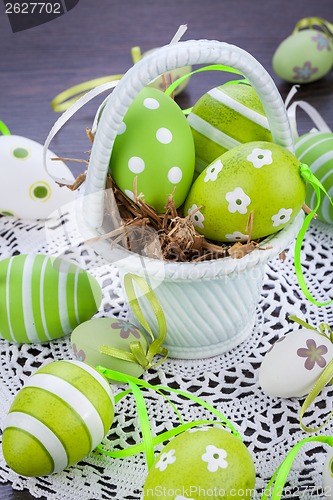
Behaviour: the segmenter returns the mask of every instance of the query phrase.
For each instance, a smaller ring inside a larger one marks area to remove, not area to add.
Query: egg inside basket
[[[81,200],[80,219],[80,228],[86,239],[92,241],[97,252],[119,268],[121,275],[130,272],[144,277],[151,286],[160,302],[167,321],[167,330],[166,346],[171,357],[194,359],[216,355],[229,350],[245,340],[252,332],[267,261],[278,256],[295,238],[302,224],[304,213],[300,210],[283,229],[264,239],[246,240],[244,244],[216,244],[213,238],[205,238],[196,230],[195,207],[190,207],[186,214],[178,214],[173,197],[168,201],[166,214],[159,215],[144,202],[134,184],[132,191],[128,186],[121,190],[114,186],[108,176],[109,162],[115,150],[115,138],[121,136],[125,115],[136,97],[148,83],[161,74],[177,67],[196,64],[222,64],[234,67],[245,76],[257,93],[261,101],[271,130],[273,141],[288,154],[294,149],[288,120],[282,100],[272,79],[256,59],[242,49],[222,42],[202,40],[181,42],[158,49],[137,63],[126,73],[109,98],[100,119],[94,140],[86,178],[85,195]],[[138,299],[152,331],[157,334],[154,313],[143,295]],[[132,163],[132,173],[140,175],[143,166],[137,156]],[[179,164],[175,164],[169,169],[171,180],[180,179]],[[160,132],[160,142],[167,144],[170,138],[165,130]],[[251,237],[251,217],[246,216],[249,222],[249,233]],[[159,178],[152,178],[152,183],[159,182]],[[281,168],[281,177],[285,175]]]

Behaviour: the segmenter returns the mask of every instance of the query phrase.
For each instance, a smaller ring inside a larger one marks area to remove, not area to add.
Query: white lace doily
[[[292,313],[315,325],[324,322],[333,325],[333,306],[319,308],[306,301],[299,289],[293,268],[292,247],[283,263],[278,258],[269,264],[261,297],[257,310],[257,321],[250,338],[237,348],[223,355],[212,358],[192,361],[168,360],[157,369],[152,369],[143,376],[147,381],[180,388],[206,400],[227,416],[239,430],[255,461],[258,495],[293,444],[306,437],[299,424],[298,415],[304,399],[279,399],[265,395],[258,384],[258,374],[261,361],[272,343],[280,336],[297,327],[286,319]],[[99,499],[137,500],[141,498],[143,485],[147,472],[143,454],[124,459],[113,459],[93,452],[79,464],[57,474],[41,478],[24,478],[11,471],[0,455],[1,481],[11,483],[14,489],[28,489],[34,497],[46,496],[50,500],[88,500]],[[6,415],[15,395],[30,375],[46,361],[72,358],[69,339],[65,338],[42,345],[17,345],[1,340],[0,425],[2,429]],[[302,258],[308,285],[312,293],[320,300],[327,300],[332,286],[333,252],[333,227],[315,220],[306,237]],[[307,444],[298,456],[289,476],[285,499],[289,490],[294,493],[296,498],[320,499],[321,477],[326,450],[324,446]],[[19,253],[54,253],[46,243],[43,225],[4,218],[0,219],[0,259]],[[103,286],[103,301],[97,316],[118,315],[126,318],[124,299],[116,269],[88,250],[80,248],[80,259]],[[141,441],[134,399],[129,395],[117,405],[115,421],[104,443],[105,448],[121,447]],[[153,394],[149,396],[148,409],[153,431],[158,433],[178,424],[177,418],[165,401]],[[325,388],[307,414],[305,421],[309,425],[320,425],[332,409],[333,388]],[[213,417],[192,402],[183,401],[181,412],[185,421]],[[331,423],[321,432],[328,435],[333,432]],[[170,399],[177,402],[177,396],[171,395]]]

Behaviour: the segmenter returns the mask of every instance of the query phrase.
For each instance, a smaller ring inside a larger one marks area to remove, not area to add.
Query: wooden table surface
[[[131,47],[139,45],[143,51],[168,43],[181,23],[189,25],[184,39],[214,39],[234,44],[248,51],[261,62],[274,79],[284,99],[291,87],[273,74],[271,62],[272,56],[279,43],[291,33],[297,21],[304,17],[317,16],[333,21],[333,0],[318,0],[314,3],[301,0],[136,0],[80,0],[76,7],[64,15],[46,24],[20,32],[12,33],[3,2],[0,3],[0,119],[6,123],[12,134],[25,136],[42,143],[58,116],[51,108],[50,103],[55,95],[67,88],[90,79],[112,74],[124,73],[131,65]],[[83,158],[90,144],[85,134],[85,128],[91,126],[95,110],[102,98],[89,104],[70,121],[53,141],[51,149],[60,156]],[[306,100],[317,108],[329,125],[333,129],[333,70],[318,82],[301,86],[298,98]],[[192,78],[186,90],[177,100],[182,107],[190,106],[206,91],[230,78],[218,72],[206,72]],[[12,489],[11,485],[0,485],[0,499],[26,500],[34,498],[27,492],[19,492]],[[313,125],[306,115],[299,112],[299,132],[308,131]],[[79,173],[80,168],[77,164],[72,168],[75,174]]]

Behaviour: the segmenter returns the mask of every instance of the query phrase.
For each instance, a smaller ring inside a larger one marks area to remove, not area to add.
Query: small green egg
[[[74,355],[79,360],[94,366],[100,366],[132,376],[139,377],[145,370],[139,363],[117,358],[110,353],[102,352],[102,348],[115,348],[123,352],[130,353],[131,349],[130,346],[131,342],[140,342],[145,353],[148,351],[148,343],[143,333],[135,326],[124,320],[117,318],[112,317],[108,318],[95,318],[85,322],[78,326],[73,332],[71,336],[71,343]]]
[[[282,79],[292,83],[309,83],[320,79],[330,71],[333,65],[333,40],[320,31],[312,29],[306,29],[292,34],[279,45],[273,56],[272,63],[275,73]]]

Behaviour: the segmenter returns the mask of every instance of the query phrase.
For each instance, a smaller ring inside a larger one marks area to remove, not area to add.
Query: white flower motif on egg
[[[249,236],[242,233],[239,231],[234,231],[234,233],[225,235],[227,240],[233,242],[240,241],[242,242],[247,241],[248,237]]]
[[[222,448],[218,448],[213,445],[206,446],[206,451],[201,457],[204,462],[207,462],[207,468],[209,472],[217,472],[219,468],[226,469],[228,466],[228,462],[225,460],[227,456],[227,452]]]
[[[176,461],[175,451],[176,450],[172,449],[170,451],[162,453],[158,461],[155,466],[157,468],[162,472],[165,471],[168,466]]]
[[[203,229],[204,227],[204,223],[203,225],[204,219],[204,215],[198,210],[198,206],[195,204],[193,204],[188,210],[188,215],[189,215],[192,222],[195,227],[200,227],[198,228]]]
[[[261,168],[266,165],[271,165],[273,161],[272,156],[272,152],[269,150],[265,150],[258,148],[254,148],[251,153],[247,156],[247,160],[252,163],[255,168]]]
[[[216,181],[217,178],[220,171],[222,170],[223,166],[222,162],[219,160],[218,160],[215,162],[206,169],[206,174],[204,180],[204,182],[213,181],[213,182]]]
[[[273,226],[273,227],[277,227],[284,224],[288,223],[291,217],[292,212],[292,208],[288,209],[281,208],[278,213],[272,216]]]
[[[233,191],[226,193],[225,197],[228,202],[228,212],[233,213],[239,212],[241,214],[247,214],[247,208],[251,202],[250,197],[244,192],[242,188],[236,187]]]

